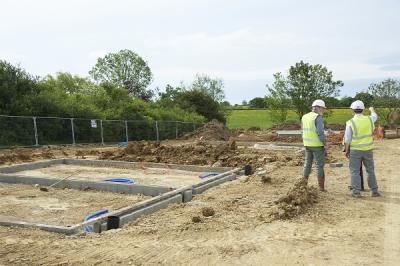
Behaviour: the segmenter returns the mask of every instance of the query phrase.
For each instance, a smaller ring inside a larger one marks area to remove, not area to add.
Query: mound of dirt
[[[271,216],[275,219],[290,219],[298,215],[311,206],[317,201],[317,192],[316,188],[307,186],[307,183],[304,178],[301,178],[295,182],[295,183],[289,190],[286,195],[283,196],[276,201],[276,207],[274,211],[272,211]]]
[[[187,143],[179,145],[161,144],[156,142],[146,141],[141,141],[137,142],[129,142],[129,145],[125,148],[112,151],[106,151],[102,152],[98,159],[107,160],[115,160],[137,162],[152,162],[191,165],[201,165],[229,167],[243,167],[248,164],[255,168],[262,167],[267,163],[278,162],[291,165],[302,165],[304,158],[304,154],[293,153],[289,154],[285,151],[263,150],[258,150],[246,148],[238,150],[235,141],[224,142],[217,145],[212,145],[202,141],[198,141],[193,143]]]
[[[296,130],[301,129],[301,126],[299,121],[295,120],[290,120],[281,124],[275,125],[270,128],[272,130]]]
[[[334,134],[336,133],[330,134],[327,135],[327,140],[330,145],[338,145],[342,144],[342,143],[344,136],[344,132],[339,132],[341,133]]]
[[[214,120],[210,122],[199,128],[195,131],[191,133],[185,135],[181,138],[186,140],[190,139],[218,141],[228,141],[231,135],[231,133],[229,129],[225,127],[225,125],[216,120]]]
[[[327,129],[330,129],[336,131],[341,131],[345,130],[346,125],[344,124],[339,124],[331,123],[333,124],[328,124],[324,127]]]
[[[18,163],[29,162],[37,160],[46,159],[54,159],[55,157],[54,153],[49,149],[43,149],[39,151],[33,150],[35,149],[29,149],[18,148],[14,149],[6,150],[0,152],[0,165],[3,164],[11,163],[13,164]]]
[[[205,217],[209,217],[215,215],[215,210],[213,208],[209,207],[203,207],[202,210],[202,215]]]
[[[142,141],[137,142],[130,142],[128,146],[124,149],[119,151],[115,154],[108,152],[101,153],[100,159],[122,160],[129,161],[136,161],[157,162],[181,164],[206,165],[211,165],[218,161],[225,166],[228,159],[236,155],[237,151],[236,152],[237,147],[234,141],[224,143],[214,146],[201,141],[193,143],[178,145],[180,146],[162,145],[158,142]]]

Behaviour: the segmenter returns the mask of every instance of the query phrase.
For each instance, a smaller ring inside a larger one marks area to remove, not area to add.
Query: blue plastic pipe
[[[108,182],[123,183],[130,184],[134,184],[135,182],[134,180],[126,178],[108,178],[110,179],[105,179],[102,181]]]
[[[202,179],[212,176],[215,176],[221,173],[214,172],[210,172],[208,173],[204,173],[198,177]]]
[[[84,222],[90,220],[94,218],[102,215],[108,213],[108,210],[104,209],[102,210],[100,210],[91,214],[87,216],[83,219]],[[92,226],[88,225],[86,226],[84,226],[84,231],[90,233],[88,232],[93,232]]]

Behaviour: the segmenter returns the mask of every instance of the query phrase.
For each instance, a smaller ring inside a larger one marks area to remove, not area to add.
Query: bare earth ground
[[[84,180],[101,181],[108,178],[127,178],[135,181],[136,184],[160,186],[173,187],[175,188],[187,185],[195,184],[200,182],[202,178],[198,178],[201,173],[180,170],[168,169],[146,168],[142,167],[142,169],[122,169],[106,167],[93,167],[70,165],[53,165],[49,167],[32,170],[17,172],[17,175],[44,177],[61,179],[70,176],[69,179]]]
[[[267,166],[273,183],[262,184],[256,176],[223,184],[195,197],[191,203],[174,205],[151,215],[138,219],[118,230],[112,230],[100,235],[83,235],[71,237],[29,229],[0,227],[0,264],[7,265],[111,265],[119,263],[125,265],[309,265],[400,265],[400,182],[397,164],[400,153],[400,139],[378,142],[375,154],[375,163],[379,186],[383,196],[379,198],[371,198],[366,191],[361,199],[350,198],[347,187],[349,180],[348,167],[338,168],[326,167],[328,192],[318,194],[317,203],[304,208],[303,212],[291,219],[278,220],[270,216],[277,210],[274,201],[284,196],[289,189],[301,174],[301,166],[290,159],[288,164],[283,155],[277,156],[277,160],[262,160]],[[215,211],[215,215],[205,218],[201,212],[203,207],[212,207]],[[336,149],[331,156],[345,162],[342,152]],[[316,184],[315,175],[309,183]],[[199,222],[192,222],[197,215]],[[263,155],[254,151],[258,158]]]
[[[72,225],[81,222],[85,216],[101,209],[108,209],[110,212],[150,198],[142,195],[132,195],[94,191],[82,191],[71,189],[62,189],[50,188],[48,192],[44,192],[31,185],[15,184],[0,184],[0,194],[1,198],[0,205],[0,216],[6,216],[9,218],[23,221],[59,225]]]

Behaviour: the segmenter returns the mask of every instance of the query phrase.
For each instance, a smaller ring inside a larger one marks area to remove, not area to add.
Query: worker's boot
[[[324,192],[326,191],[324,186],[325,180],[325,178],[323,177],[318,177],[318,180],[319,190]]]

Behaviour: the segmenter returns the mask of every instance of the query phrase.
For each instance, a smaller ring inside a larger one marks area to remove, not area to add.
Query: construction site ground
[[[160,186],[177,188],[182,186],[196,184],[202,180],[198,176],[202,173],[181,170],[156,168],[148,168],[143,166],[138,169],[126,169],[106,167],[99,167],[70,165],[60,164],[38,169],[17,172],[16,174],[22,176],[30,176],[51,178],[58,179],[67,178],[70,180],[80,180],[103,181],[104,179],[115,178],[125,178],[133,181],[137,184],[153,186]]]
[[[7,219],[18,220],[27,222],[67,226],[76,224],[82,222],[84,217],[92,213],[101,209],[108,209],[110,212],[133,204],[144,200],[151,197],[140,195],[131,195],[106,192],[92,191],[81,191],[73,189],[65,189],[49,188],[48,192],[42,191],[39,188],[32,185],[16,184],[0,184],[0,195],[2,200],[0,202],[0,219],[7,217]]]
[[[400,138],[376,142],[375,159],[376,172],[382,198],[371,198],[367,190],[361,199],[350,198],[348,189],[349,175],[347,160],[339,147],[333,146],[329,152],[328,161],[344,162],[344,167],[334,168],[326,167],[326,187],[328,192],[318,192],[313,188],[304,189],[300,185],[303,155],[297,150],[257,150],[249,148],[238,148],[234,142],[225,142],[212,145],[206,142],[182,141],[172,141],[160,144],[143,142],[124,147],[71,146],[0,150],[0,160],[4,165],[53,158],[78,158],[157,162],[225,166],[242,166],[249,162],[254,168],[265,167],[271,180],[263,183],[256,174],[217,186],[195,197],[190,203],[172,205],[155,213],[138,219],[126,225],[121,229],[107,231],[101,234],[87,234],[68,236],[31,229],[0,227],[0,265],[219,265],[400,265],[400,178],[397,165],[400,152]],[[314,170],[308,186],[316,186],[316,178]],[[212,208],[215,214],[207,212]],[[39,194],[44,192],[34,191]]]

